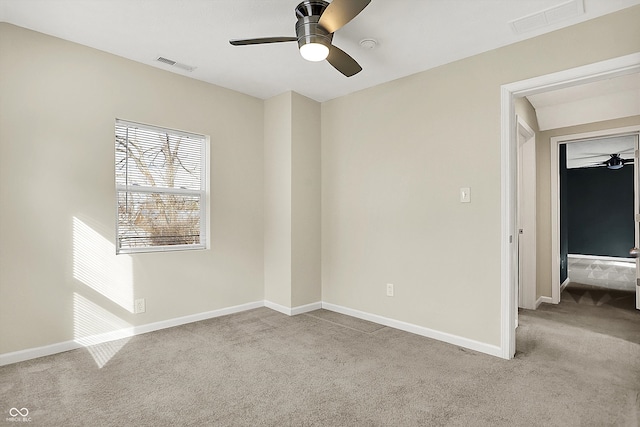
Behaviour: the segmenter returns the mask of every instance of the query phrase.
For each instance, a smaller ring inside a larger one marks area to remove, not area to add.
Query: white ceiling
[[[584,14],[559,20],[553,24],[516,34],[509,22],[569,2],[565,0],[375,0],[354,20],[336,32],[333,43],[355,58],[364,70],[352,78],[345,78],[326,62],[312,63],[301,59],[295,43],[234,47],[228,44],[229,39],[271,36],[294,36],[295,10],[298,0],[0,0],[0,20],[95,48],[143,63],[218,85],[264,99],[292,90],[318,101],[324,101],[486,51],[639,4],[640,0],[584,0]],[[196,68],[192,73],[154,61],[159,55]],[[375,38],[379,44],[373,51],[360,48],[359,41],[365,38]]]

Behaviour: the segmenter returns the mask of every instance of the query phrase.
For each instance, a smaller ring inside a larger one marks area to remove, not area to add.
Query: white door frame
[[[634,233],[635,231],[634,242],[634,249],[640,247],[640,134],[636,137],[634,155]],[[636,302],[635,306],[637,310],[640,310],[640,258],[636,257],[636,285],[635,290],[636,298]]]
[[[514,274],[518,267],[514,263],[514,252],[517,248],[515,236],[517,191],[516,181],[517,149],[515,103],[516,98],[620,76],[640,72],[640,52],[629,55],[525,80],[507,84],[501,86],[501,327],[500,354],[502,358],[511,359],[515,354],[515,323],[517,308],[514,295],[516,291],[517,279]]]
[[[561,264],[560,253],[560,205],[559,200],[560,196],[559,161],[559,149],[560,145],[582,140],[586,139],[628,134],[637,134],[640,130],[640,125],[626,127],[608,129],[578,134],[572,134],[559,136],[550,138],[551,162],[551,239],[552,245],[551,252],[552,258],[551,267],[552,291],[551,302],[554,304],[559,304],[562,287],[565,283],[560,283],[560,268]]]
[[[517,176],[517,225],[518,231],[517,235],[518,265],[518,288],[517,302],[519,307],[530,309],[537,309],[536,258],[536,148],[535,131],[520,117],[516,117],[518,145],[517,153],[518,157]]]

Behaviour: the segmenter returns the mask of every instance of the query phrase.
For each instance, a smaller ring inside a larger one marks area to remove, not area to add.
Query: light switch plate
[[[470,203],[470,188],[466,187],[464,188],[460,188],[460,202],[463,203]]]

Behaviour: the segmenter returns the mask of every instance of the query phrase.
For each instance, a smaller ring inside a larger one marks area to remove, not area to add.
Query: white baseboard
[[[271,309],[287,315],[292,316],[320,309],[322,308],[322,302],[317,302],[301,306],[291,308],[266,300],[264,302],[264,306]]]
[[[134,327],[136,335],[153,331],[181,325],[227,315],[241,312],[262,307],[264,307],[263,300],[215,310],[181,317]]]
[[[334,304],[323,302],[322,308],[332,311],[369,321],[386,326],[412,333],[476,351],[498,357],[502,357],[502,352],[500,347],[451,334],[434,330],[428,328],[405,322],[340,306]]]
[[[322,307],[322,302],[317,302],[308,304],[302,306],[294,307],[291,310],[292,314],[290,315],[296,315],[305,313],[321,309]]]
[[[0,354],[0,366],[6,365],[72,350],[85,347],[89,345],[94,345],[155,331],[176,326],[240,312],[262,307],[265,305],[263,301],[259,301],[225,308],[166,320],[118,330],[106,333],[81,338],[77,340],[72,340],[59,343],[2,354]]]
[[[262,307],[266,307],[290,316],[301,314],[323,308],[329,310],[376,323],[459,346],[501,358],[501,349],[497,346],[492,345],[408,323],[324,302],[318,302],[291,308],[265,300],[166,320],[132,327],[79,339],[4,354],[0,354],[0,366],[11,364],[63,352],[120,339],[190,323],[227,315]]]
[[[45,346],[17,351],[8,353],[0,354],[0,366],[7,365],[50,355],[64,352],[83,347],[82,345],[74,341],[67,341],[65,342],[57,343]]]
[[[288,307],[266,300],[264,302],[264,306],[271,309],[287,315],[290,316],[292,315],[291,312],[292,309]]]
[[[635,258],[621,257],[616,257],[596,255],[569,254],[566,257],[576,259],[583,259],[603,261],[626,262],[635,262]]]
[[[560,293],[562,293],[567,286],[570,282],[570,281],[569,277],[567,277],[564,282],[560,285]]]
[[[535,304],[535,307],[536,309],[543,303],[553,304],[553,299],[550,297],[544,296],[542,296],[538,298]]]

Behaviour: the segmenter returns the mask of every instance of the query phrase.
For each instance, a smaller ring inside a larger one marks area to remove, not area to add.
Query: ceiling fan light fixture
[[[608,169],[615,170],[620,169],[624,166],[623,165],[622,163],[618,164],[611,164],[607,166]]]
[[[309,61],[316,62],[323,61],[328,57],[333,35],[329,33],[322,27],[318,24],[319,16],[316,15],[312,16],[306,16],[298,19],[296,26],[296,34],[298,38],[298,44],[300,52],[303,58]]]
[[[329,48],[325,44],[313,42],[311,43],[307,43],[300,46],[300,53],[303,58],[308,61],[317,62],[325,60],[328,56],[329,52]]]
[[[624,161],[620,158],[618,154],[614,154],[616,155],[611,155],[611,157],[606,163],[608,169],[617,170],[617,169],[621,169],[624,165]]]

